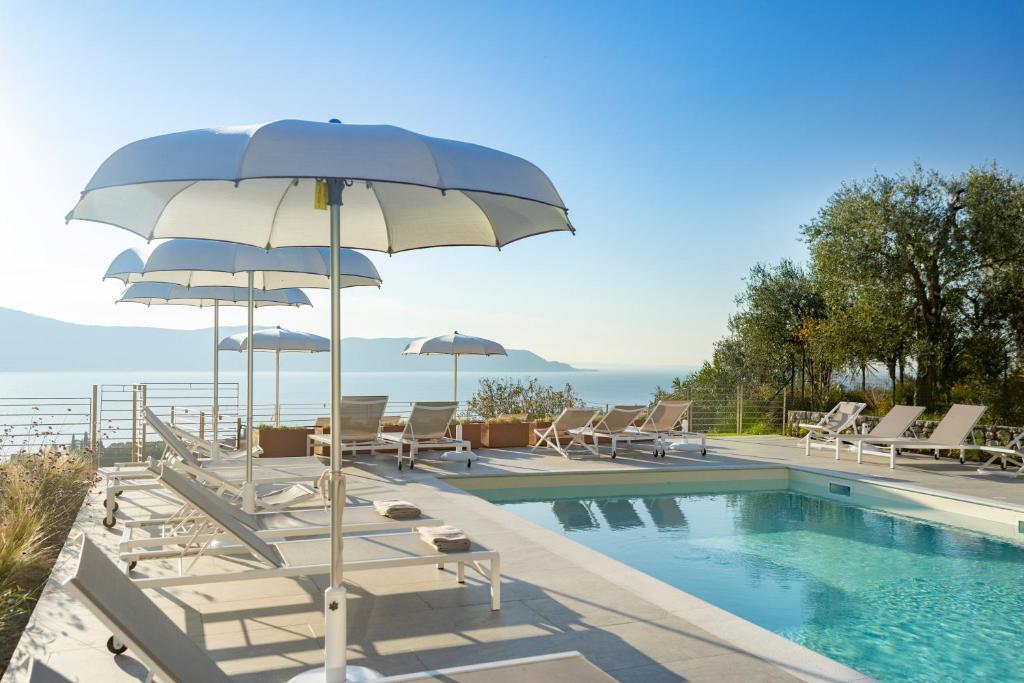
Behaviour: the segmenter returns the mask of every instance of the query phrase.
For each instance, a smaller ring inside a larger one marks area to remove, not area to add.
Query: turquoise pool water
[[[474,492],[542,526],[547,527],[796,642],[883,681],[1024,681],[1024,650],[1017,642],[1024,632],[1024,548],[972,532],[917,521],[784,490],[705,494],[635,494],[597,497],[567,496],[511,500],[507,490]]]

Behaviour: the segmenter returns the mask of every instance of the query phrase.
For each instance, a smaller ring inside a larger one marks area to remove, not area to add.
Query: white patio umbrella
[[[491,340],[467,335],[463,335],[456,331],[451,334],[435,337],[418,339],[408,343],[402,354],[435,355],[452,355],[454,372],[453,385],[453,401],[457,402],[458,372],[458,356],[463,355],[507,355],[506,351],[502,345]]]
[[[155,245],[127,249],[114,258],[104,276],[126,282],[167,282],[193,286],[236,286],[264,290],[295,287],[328,288],[330,281],[330,249],[315,247],[289,247],[274,249],[264,249],[234,242],[182,238],[163,241]],[[364,286],[380,286],[381,280],[374,264],[364,255],[351,249],[340,249],[341,287]],[[218,446],[219,396],[219,309],[214,302],[213,415],[213,439],[215,453]],[[252,482],[252,440],[246,439],[246,482],[243,488],[243,507],[249,512],[255,511],[255,488]],[[246,435],[253,434],[253,355],[247,353]],[[247,324],[249,332],[254,330],[254,314],[250,306]]]
[[[285,120],[261,125],[187,131],[137,141],[117,151],[100,166],[67,218],[109,223],[148,238],[191,237],[230,241],[265,247],[294,246],[331,246],[331,278],[338,282],[341,270],[337,249],[343,246],[391,252],[438,246],[471,245],[502,247],[517,240],[548,232],[573,230],[564,205],[552,183],[539,168],[520,158],[478,145],[423,136],[397,127]],[[331,563],[330,583],[325,592],[325,667],[296,678],[335,683],[346,679],[345,592],[342,582],[344,479],[341,473],[340,444],[341,373],[340,362],[341,311],[339,288],[332,287],[331,316]],[[345,208],[345,232],[341,231],[343,196]]]
[[[276,426],[280,427],[280,353],[313,353],[328,352],[330,348],[330,339],[310,333],[292,331],[278,326],[274,328],[257,330],[251,336],[246,333],[240,333],[224,338],[219,345],[220,351],[234,351],[241,352],[250,350],[275,353],[275,409],[273,418]],[[251,337],[253,344],[248,343]]]

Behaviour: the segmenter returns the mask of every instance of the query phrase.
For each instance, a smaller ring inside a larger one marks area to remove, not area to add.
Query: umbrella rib
[[[499,241],[497,232],[494,228],[494,225],[486,211],[483,208],[471,195],[464,191],[459,192],[465,197],[480,211],[491,231],[494,237],[494,246],[499,249],[503,246]]]
[[[155,231],[166,210],[179,195],[188,189],[196,185],[200,181],[191,181],[173,194],[164,202],[150,229],[150,233],[148,239],[153,239],[153,234]]]
[[[390,254],[393,253],[392,244],[392,235],[390,225],[384,207],[384,205],[378,194],[374,183],[370,182],[368,186],[375,199],[383,221],[384,222],[387,247],[386,253]]]
[[[280,208],[284,201],[291,187],[298,185],[298,178],[292,178],[286,186],[275,206],[274,211],[271,217],[269,233],[267,239],[266,244],[269,249],[272,237],[275,227],[277,218]]]

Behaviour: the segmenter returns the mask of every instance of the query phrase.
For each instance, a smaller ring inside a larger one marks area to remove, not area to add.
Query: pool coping
[[[557,470],[531,473],[445,474],[434,477],[434,485],[448,494],[459,497],[461,504],[471,507],[485,516],[501,518],[507,523],[528,527],[528,534],[534,542],[551,552],[572,558],[576,564],[635,594],[639,598],[660,606],[673,615],[685,619],[728,645],[757,657],[804,681],[819,683],[866,683],[875,679],[688,593],[563,535],[540,526],[451,483],[456,480],[470,478],[530,478],[562,474],[606,475],[613,479],[616,475],[673,471],[715,470],[788,469],[787,465],[759,464],[750,466],[673,467],[656,470],[631,469],[613,472],[606,470]]]

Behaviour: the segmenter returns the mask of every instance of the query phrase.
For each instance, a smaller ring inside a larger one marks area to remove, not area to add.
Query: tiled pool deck
[[[392,674],[576,649],[619,680],[652,682],[664,680],[720,681],[864,680],[858,673],[727,614],[695,598],[451,486],[436,475],[465,473],[464,463],[432,461],[399,473],[393,459],[380,456],[347,467],[350,494],[357,498],[400,497],[415,501],[427,512],[465,529],[475,540],[502,552],[502,610],[490,612],[486,584],[469,569],[465,586],[456,585],[450,572],[421,568],[349,573],[349,661]],[[154,600],[237,681],[280,681],[322,661],[322,579],[275,579],[149,591]],[[894,471],[879,463],[857,465],[851,454],[837,464],[829,451],[815,451],[808,459],[796,440],[770,436],[710,439],[706,459],[688,450],[655,461],[645,454],[621,454],[618,459],[568,461],[558,456],[531,455],[525,450],[480,450],[472,475],[579,470],[789,464],[860,474],[887,481],[1024,506],[1024,480],[976,474],[973,466],[922,458],[904,461]],[[30,656],[41,659],[74,680],[108,682],[142,680],[145,672],[129,652],[115,659],[104,647],[109,632],[58,585],[76,566],[78,539],[83,532],[113,555],[122,529],[107,530],[101,525],[102,499],[90,495],[3,681],[22,683]],[[137,517],[172,508],[166,497],[138,492],[121,497],[122,515]]]

